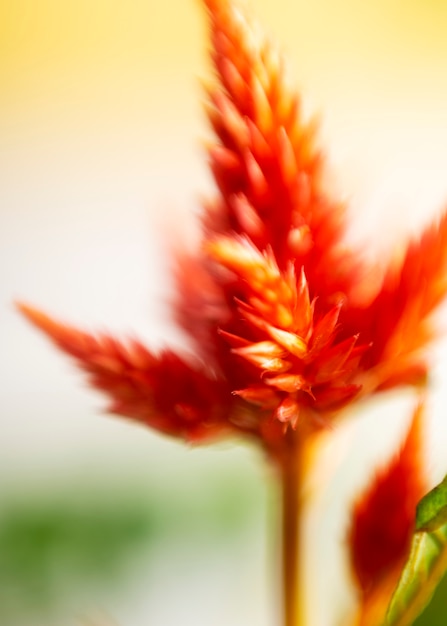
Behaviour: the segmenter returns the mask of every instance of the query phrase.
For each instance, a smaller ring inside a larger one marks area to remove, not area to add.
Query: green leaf
[[[447,593],[447,576],[445,573],[444,575],[440,583],[439,583],[433,596],[429,603],[415,621],[413,626],[446,626],[446,611],[447,607],[446,603]]]
[[[385,626],[410,626],[428,603],[447,568],[447,476],[442,483],[429,492],[418,504],[416,518],[416,530],[413,537],[409,556],[391,600],[386,617]]]
[[[434,530],[442,525],[447,523],[447,475],[440,484],[430,491],[427,495],[422,498],[417,507],[416,518],[416,531],[430,531]]]

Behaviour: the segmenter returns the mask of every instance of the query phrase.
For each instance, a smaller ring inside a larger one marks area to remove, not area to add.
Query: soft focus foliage
[[[233,580],[236,558],[228,564],[222,554],[239,554],[249,531],[252,536],[264,505],[261,484],[247,473],[241,478],[236,470],[222,474],[214,470],[201,480],[179,483],[164,481],[163,486],[147,477],[137,481],[132,473],[122,472],[117,482],[112,482],[106,474],[86,484],[85,478],[66,479],[63,490],[51,480],[37,488],[23,485],[19,494],[3,488],[0,522],[0,623],[9,626],[58,625],[78,622],[84,626],[141,623],[136,607],[134,619],[121,619],[120,612],[129,613],[128,603],[131,607],[140,591],[143,575],[146,616],[150,623],[158,623],[156,609],[150,605],[166,602],[168,591],[155,604],[154,595],[161,590],[154,580],[163,580],[168,588],[185,565],[185,553],[196,555],[196,561],[188,566],[192,581],[184,582],[185,588],[194,596],[194,580],[200,563],[221,559],[224,571],[220,581]],[[94,614],[112,613],[110,620],[96,622]],[[184,596],[177,598],[180,611],[185,600]]]

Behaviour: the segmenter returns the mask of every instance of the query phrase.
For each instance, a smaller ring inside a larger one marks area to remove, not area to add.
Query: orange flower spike
[[[426,477],[424,469],[422,428],[423,424],[423,408],[420,404],[415,411],[408,433],[400,451],[385,468],[378,472],[373,482],[357,502],[354,507],[349,535],[350,556],[353,573],[360,592],[363,616],[362,625],[380,623],[371,618],[385,610],[408,553],[415,520],[416,505],[427,490]]]
[[[333,272],[320,282],[319,298],[328,295],[325,290],[346,291],[357,272],[358,261],[340,247],[344,229],[344,208],[327,200],[322,188],[322,158],[315,141],[316,123],[303,119],[297,96],[286,85],[284,65],[280,54],[238,7],[229,2],[217,0],[207,0],[213,48],[212,55],[218,82],[209,88],[209,117],[220,144],[210,147],[210,164],[221,196],[215,203],[212,215],[204,217],[210,232],[246,234],[261,251],[270,245],[281,270],[291,261],[298,262],[298,269],[303,265],[309,281],[324,272],[333,260],[347,257],[343,271]]]
[[[216,433],[241,431],[255,436],[271,451],[281,453],[285,431],[306,419],[306,431],[323,426],[356,397],[387,387],[425,382],[426,365],[419,352],[431,336],[428,317],[447,292],[447,214],[407,248],[400,266],[391,263],[378,289],[366,296],[364,286],[372,273],[363,271],[358,254],[345,248],[345,208],[328,198],[323,179],[323,161],[315,142],[315,122],[303,120],[298,98],[287,88],[281,56],[230,0],[205,0],[208,12],[216,82],[209,88],[209,119],[217,137],[208,154],[219,193],[204,209],[202,246],[195,255],[177,252],[177,294],[174,308],[178,323],[190,337],[197,358],[187,360],[170,351],[154,354],[136,342],[124,344],[109,337],[95,337],[55,322],[30,307],[22,307],[22,312],[86,370],[93,384],[112,398],[112,410],[171,434],[196,440]]]

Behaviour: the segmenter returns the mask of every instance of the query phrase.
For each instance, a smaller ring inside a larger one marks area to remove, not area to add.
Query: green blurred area
[[[171,560],[178,546],[187,545],[190,553],[213,550],[213,546],[225,546],[232,551],[253,520],[262,515],[264,489],[249,477],[232,476],[230,471],[229,477],[209,476],[193,488],[184,483],[162,485],[163,480],[147,485],[135,485],[133,480],[104,484],[99,481],[90,484],[84,480],[71,482],[62,488],[51,486],[28,492],[22,488],[19,494],[3,493],[0,508],[0,624],[10,626],[58,623],[57,616],[83,612],[80,608],[113,593],[125,596],[140,569],[144,568],[145,575],[160,562],[160,554],[166,553]]]
[[[447,575],[444,576],[441,582],[438,586],[434,595],[430,603],[416,621],[415,621],[413,626],[446,626],[447,622]]]

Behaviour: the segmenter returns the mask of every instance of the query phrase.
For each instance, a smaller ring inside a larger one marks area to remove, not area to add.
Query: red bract
[[[359,499],[354,508],[349,536],[350,555],[353,572],[361,594],[362,625],[382,623],[383,613],[386,609],[392,593],[408,553],[415,523],[416,505],[427,490],[427,482],[423,458],[422,409],[420,405],[416,410],[406,438],[399,453],[386,467],[379,471],[366,491]]]
[[[22,305],[22,312],[88,371],[91,383],[112,397],[111,410],[170,434],[198,440],[224,432],[244,432],[259,438],[271,451],[281,449],[291,427],[312,430],[326,424],[349,402],[377,390],[403,384],[419,384],[425,380],[426,368],[421,352],[431,334],[427,319],[446,292],[447,240],[447,214],[409,245],[400,262],[391,261],[381,279],[376,268],[365,267],[357,250],[350,250],[345,243],[345,207],[331,197],[324,181],[323,160],[315,141],[315,123],[304,120],[298,97],[288,91],[280,54],[229,0],[207,0],[215,79],[209,88],[208,116],[216,138],[208,153],[218,192],[203,213],[203,243],[196,255],[179,259],[177,275],[178,296],[175,304],[178,322],[193,337],[196,354],[195,361],[167,351],[156,355],[134,342],[124,344],[110,338],[97,338],[57,323],[33,309]],[[374,275],[375,289],[368,285]]]

